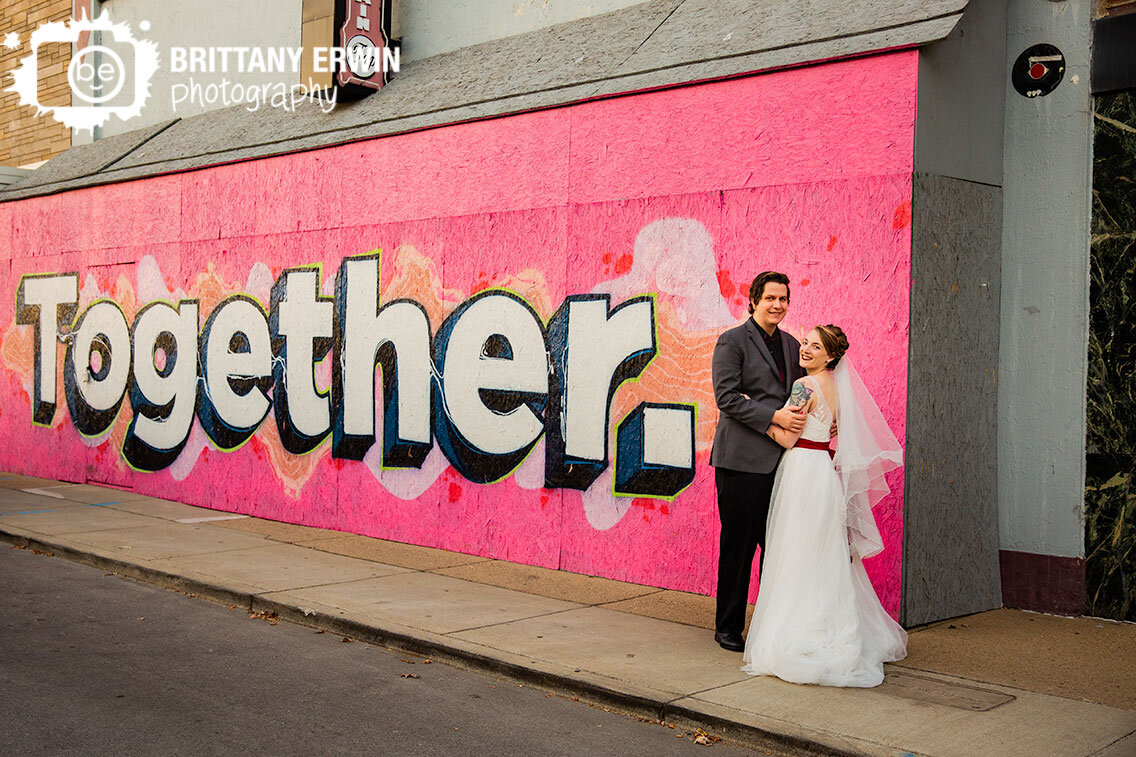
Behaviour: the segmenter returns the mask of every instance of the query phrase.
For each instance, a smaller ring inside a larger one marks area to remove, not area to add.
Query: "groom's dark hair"
[[[754,302],[763,296],[765,285],[768,283],[777,283],[785,285],[787,290],[787,294],[792,295],[789,291],[789,279],[785,274],[773,271],[766,271],[758,275],[753,281],[750,288],[748,309],[750,314],[754,313]]]

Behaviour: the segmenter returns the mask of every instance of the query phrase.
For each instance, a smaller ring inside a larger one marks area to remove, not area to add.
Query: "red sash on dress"
[[[828,453],[832,459],[836,452],[830,448],[827,443],[823,443],[800,438],[799,438],[793,447],[797,447],[828,452]]]

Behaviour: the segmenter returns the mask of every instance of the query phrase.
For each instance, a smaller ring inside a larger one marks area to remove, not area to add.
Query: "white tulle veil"
[[[838,433],[834,463],[843,484],[846,504],[845,517],[852,551],[862,557],[870,557],[883,551],[883,542],[871,509],[890,492],[884,474],[902,465],[903,455],[900,445],[849,358],[842,357],[833,372],[838,404]]]

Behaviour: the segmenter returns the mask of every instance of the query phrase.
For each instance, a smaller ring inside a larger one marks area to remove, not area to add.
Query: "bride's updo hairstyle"
[[[840,327],[832,324],[819,325],[815,327],[828,354],[832,358],[828,365],[830,370],[835,368],[849,347],[848,339]]]

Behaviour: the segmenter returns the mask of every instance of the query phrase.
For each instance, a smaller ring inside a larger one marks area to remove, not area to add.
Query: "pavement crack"
[[[1134,729],[1126,734],[1119,737],[1100,749],[1093,752],[1091,757],[1097,755],[1106,755],[1110,749],[1121,742],[1134,736],[1136,736],[1136,729]]]

